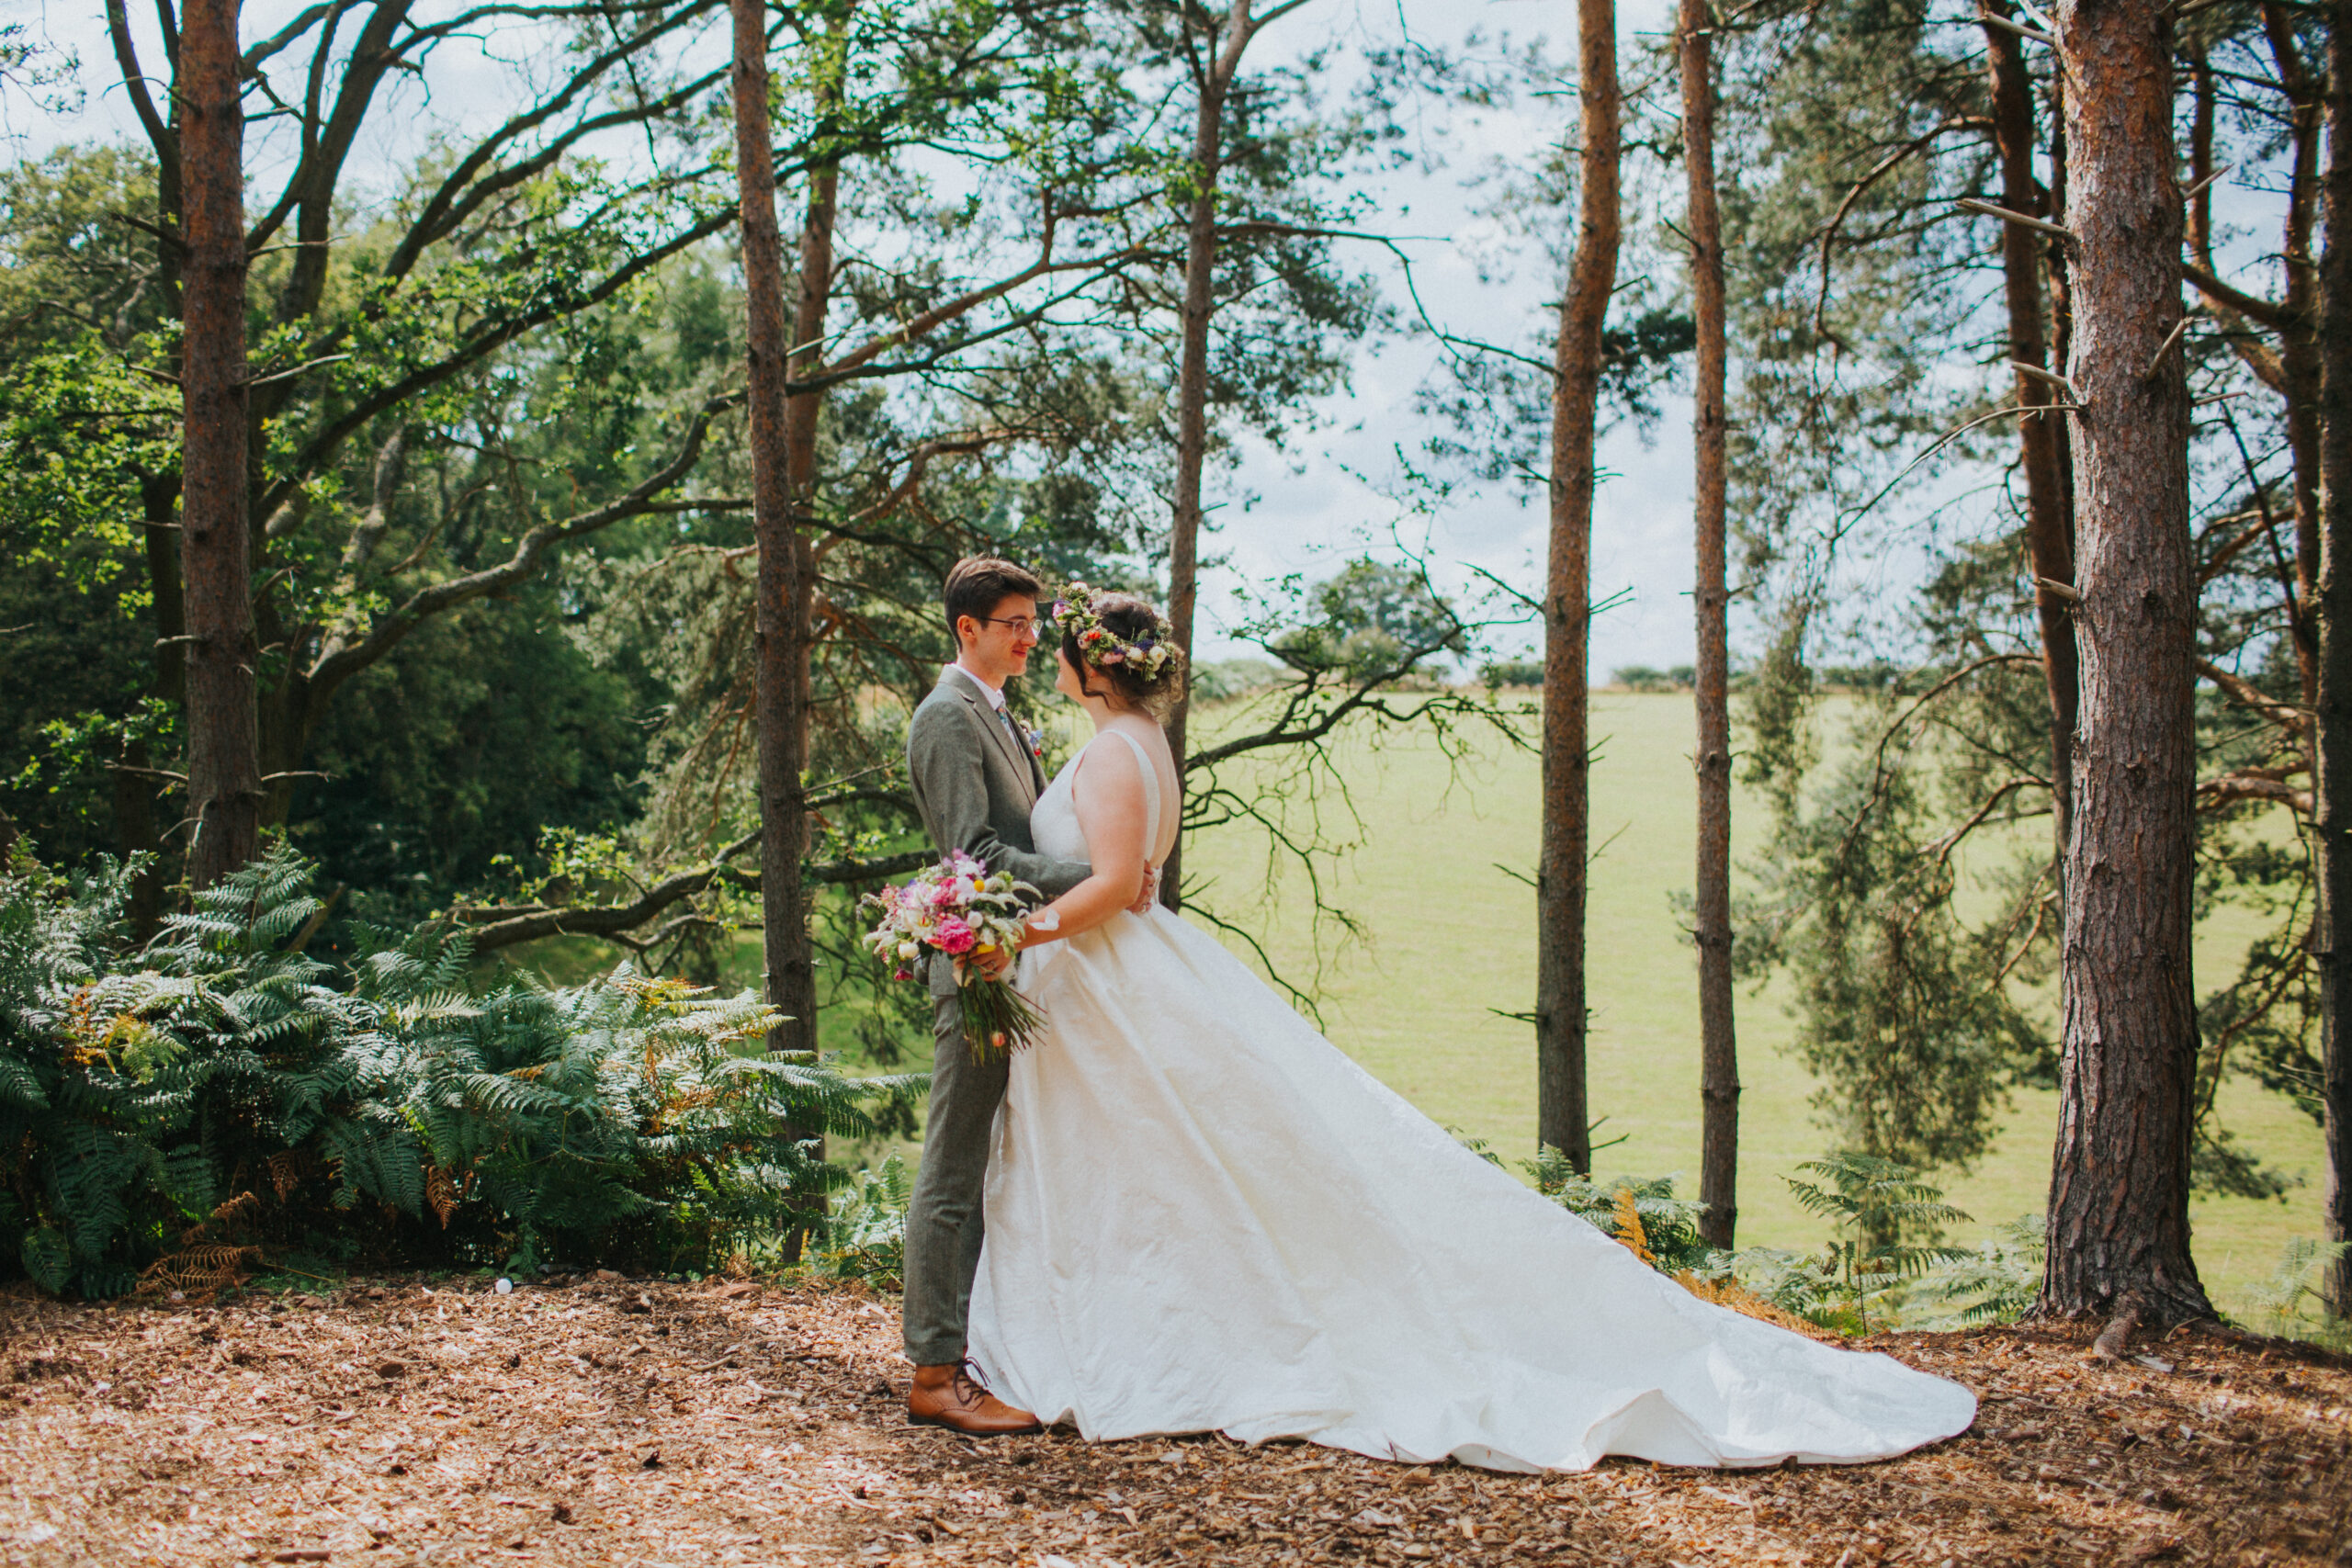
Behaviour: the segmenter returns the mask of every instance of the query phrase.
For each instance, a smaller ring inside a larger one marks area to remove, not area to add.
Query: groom
[[[1016,564],[995,558],[967,558],[956,563],[944,585],[944,614],[959,652],[912,716],[908,738],[909,777],[924,825],[942,854],[957,849],[1056,897],[1089,876],[1089,865],[1039,855],[1031,838],[1030,811],[1046,783],[1033,743],[1006,710],[1003,683],[1023,671],[1039,638],[1039,581]],[[906,1352],[917,1369],[907,1404],[910,1419],[979,1437],[1040,1430],[1036,1416],[993,1397],[972,1378],[966,1363],[967,1308],[983,1238],[982,1193],[993,1119],[1006,1091],[1009,1064],[1001,1051],[978,1062],[964,1036],[952,963],[933,954],[927,978],[934,1002],[934,1063],[921,1169],[910,1206],[905,1242],[903,1329]]]

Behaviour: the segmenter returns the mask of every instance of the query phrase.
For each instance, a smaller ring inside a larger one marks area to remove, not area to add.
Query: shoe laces
[[[952,1377],[952,1385],[959,1396],[967,1396],[976,1404],[992,1395],[992,1391],[989,1389],[976,1362],[967,1357],[960,1360]]]

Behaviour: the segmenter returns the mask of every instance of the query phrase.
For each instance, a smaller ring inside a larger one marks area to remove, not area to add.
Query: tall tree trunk
[[[2072,759],[2078,708],[2079,660],[2073,621],[2062,589],[2074,581],[2074,527],[2059,451],[2064,415],[2054,412],[2019,418],[2020,457],[2027,485],[2027,539],[2036,593],[2051,721],[2051,775],[2055,856],[2063,866],[2073,821]],[[1979,0],[1986,41],[1996,145],[2000,160],[2004,205],[2015,212],[2041,215],[2043,202],[2033,167],[2036,141],[2031,84],[2018,36],[1993,23],[2012,14],[2007,0]],[[2020,224],[2002,225],[2009,357],[2019,364],[2048,369],[2040,236]],[[2052,385],[2020,370],[2015,375],[2015,393],[2020,407],[2047,407],[2057,400]]]
[[[1725,280],[1717,200],[1711,17],[1708,0],[1680,0],[1679,39],[1696,354],[1693,424],[1697,742],[1698,832],[1693,936],[1698,956],[1702,1061],[1701,1237],[1710,1246],[1729,1251],[1736,1234],[1739,1083],[1735,1030],[1730,886],[1732,761],[1728,696],[1726,550]]]
[[[178,481],[170,475],[146,474],[141,478],[143,547],[156,636],[152,696],[172,710],[183,709],[186,698],[186,624],[181,566],[177,543]],[[143,739],[126,743],[123,760],[127,771],[118,776],[116,806],[119,844],[123,854],[150,856],[147,867],[134,879],[126,915],[133,942],[145,942],[160,927],[166,883],[163,843],[154,805],[159,794],[152,750]]]
[[[2181,319],[2182,198],[2173,168],[2170,13],[2164,0],[2068,0],[2058,10],[2060,63],[2066,76],[2072,190],[2064,217],[2075,237],[2075,333],[2071,375],[2084,407],[2075,416],[2081,705],[2075,759],[2075,816],[2065,879],[2062,1097],[2048,1215],[2048,1257],[2036,1311],[2063,1317],[2102,1313],[2163,1324],[2212,1315],[2189,1251],[2188,1202],[2196,1039],[2191,974],[2194,764],[2191,655],[2196,592],[2188,500],[2188,401],[2182,356],[2165,341]]]
[[[237,41],[238,0],[189,0],[183,20],[178,74],[187,220],[183,322],[184,447],[182,497],[182,552],[188,637],[187,713],[190,814],[197,823],[187,867],[193,885],[206,887],[257,854],[262,791],[257,760],[254,644],[250,597],[247,485],[246,256],[243,211],[241,62]]]
[[[1616,66],[1613,0],[1578,0],[1580,85],[1579,233],[1560,314],[1555,347],[1545,622],[1541,849],[1538,874],[1537,1022],[1539,1144],[1560,1150],[1577,1171],[1589,1171],[1590,1159],[1587,1065],[1588,1014],[1585,956],[1589,802],[1588,705],[1591,520],[1596,481],[1594,453],[1603,329],[1615,278],[1620,243],[1619,171],[1622,108]]]
[[[2049,299],[2050,350],[2053,365],[2063,367],[2072,363],[2075,315],[2071,257],[2067,242],[2052,237],[2044,237],[2041,246]],[[2066,134],[2065,83],[2062,73],[2053,73],[2051,86],[2050,191],[2048,207],[2054,219],[2068,210],[2068,154]],[[2073,422],[2059,422],[2053,433],[2061,491],[2065,499],[2069,541],[2076,539],[2077,525],[2074,513],[2075,479]],[[2076,725],[2079,729],[2079,649],[2077,645],[2077,687]]]
[[[793,335],[786,339],[769,114],[764,0],[731,0],[734,52],[732,72],[743,267],[746,282],[751,451],[758,555],[755,637],[758,793],[762,817],[762,893],[765,998],[785,1018],[767,1041],[771,1051],[813,1051],[816,1040],[813,965],[801,874],[808,840],[805,783],[808,750],[809,559],[801,526],[813,492],[820,393],[787,391],[790,372],[820,355],[831,273],[835,172],[830,165],[813,172],[802,237],[798,302]]]
[[[2327,1162],[2324,1221],[2327,1239],[2352,1243],[2352,1042],[2346,1039],[2346,1007],[2352,999],[2352,0],[2333,0],[2330,22],[2326,108],[2328,157],[2324,174],[2324,246],[2319,266],[2322,355],[2322,540],[2314,608],[2318,651],[2313,833],[2319,898],[2312,945],[2321,997],[2322,1100]],[[2335,1312],[2352,1316],[2352,1255],[2329,1269],[2324,1292]]]
[[[1190,665],[1194,644],[1199,537],[1203,517],[1202,489],[1207,436],[1208,338],[1213,316],[1217,243],[1217,200],[1224,108],[1242,58],[1260,24],[1252,17],[1252,0],[1237,0],[1223,19],[1225,34],[1220,43],[1213,28],[1205,42],[1212,48],[1195,73],[1196,113],[1177,386],[1178,450],[1170,551],[1169,617],[1175,638]],[[1177,705],[1165,725],[1179,779],[1180,814],[1190,700]],[[1182,908],[1182,837],[1163,863],[1159,899],[1170,910]]]
[[[2295,520],[2296,557],[2290,624],[2301,680],[2301,701],[2308,706],[2317,703],[2319,657],[2312,611],[2322,549],[2319,513],[2322,366],[2313,239],[2320,202],[2319,146],[2324,108],[2322,89],[2303,65],[2287,8],[2274,0],[2266,0],[2261,12],[2276,70],[2292,109],[2291,160],[2281,253],[2285,286],[2280,311],[2279,345]]]

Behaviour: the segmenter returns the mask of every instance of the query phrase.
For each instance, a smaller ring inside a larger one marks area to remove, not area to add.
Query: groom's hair
[[[1043,586],[1034,574],[1018,565],[998,558],[970,557],[960,559],[946,576],[943,592],[944,613],[952,642],[960,648],[958,622],[965,615],[985,620],[1006,597],[1016,595],[1039,598]]]

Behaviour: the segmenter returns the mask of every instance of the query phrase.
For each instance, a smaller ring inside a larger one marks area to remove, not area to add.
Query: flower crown
[[[1090,665],[1102,670],[1123,666],[1146,681],[1157,680],[1177,654],[1172,627],[1164,616],[1154,611],[1152,630],[1129,642],[1103,626],[1094,604],[1096,590],[1081,581],[1072,581],[1063,588],[1053,608],[1053,621],[1074,637],[1082,659]]]

